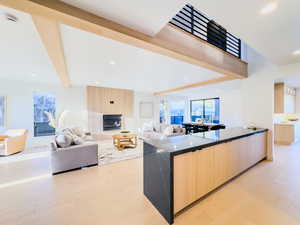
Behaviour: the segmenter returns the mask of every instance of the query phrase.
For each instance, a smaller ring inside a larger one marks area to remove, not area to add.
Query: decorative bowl
[[[127,134],[131,132],[127,130],[123,130],[119,132],[122,134]]]

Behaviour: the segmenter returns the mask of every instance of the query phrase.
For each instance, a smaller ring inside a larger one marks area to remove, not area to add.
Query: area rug
[[[142,148],[143,143],[141,142],[139,142],[137,147],[135,148],[125,148],[124,150],[120,151],[115,147],[112,145],[103,145],[99,144],[99,166],[106,165],[117,162],[125,160],[128,160],[142,157],[143,153]]]

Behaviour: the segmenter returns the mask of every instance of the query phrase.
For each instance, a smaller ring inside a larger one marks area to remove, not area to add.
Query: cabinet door
[[[195,186],[196,178],[196,174],[195,163],[196,159],[195,154],[194,152],[190,152],[188,153],[182,154],[174,157],[174,166],[173,170],[174,174],[174,213],[176,213],[196,200],[196,184]]]
[[[221,144],[214,146],[213,152],[214,154],[214,180],[214,187],[217,187],[221,185],[227,181],[232,175],[232,168],[229,151],[229,144],[227,143],[223,143],[225,144]]]
[[[237,175],[248,167],[248,162],[247,164],[248,159],[247,155],[249,154],[249,150],[247,146],[247,138],[242,138],[229,142],[228,145],[228,154],[227,158],[229,163],[228,167],[229,173],[229,179],[232,178]]]
[[[267,133],[265,132],[263,133],[256,134],[252,136],[251,136],[252,158],[251,165],[253,165],[261,160],[266,157],[267,153]]]
[[[214,189],[215,188],[214,183],[214,147],[209,147],[195,152],[196,158],[196,197],[197,199],[203,196]]]

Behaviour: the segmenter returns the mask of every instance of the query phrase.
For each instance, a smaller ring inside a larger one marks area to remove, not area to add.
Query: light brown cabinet
[[[196,178],[195,180],[196,174],[196,163],[195,152],[190,152],[185,154],[179,155],[174,158],[174,165],[176,165],[174,168],[174,174],[176,174],[176,176],[174,176],[174,192],[177,193],[182,193],[177,195],[176,194],[176,198],[174,198],[174,211],[177,212],[182,209],[183,206],[186,206],[192,203],[196,198]]]
[[[283,83],[276,83],[274,89],[274,112],[277,113],[295,113],[296,109],[295,110],[296,100],[296,90],[293,88],[288,87]]]
[[[231,165],[232,157],[232,149],[229,149],[229,145],[226,143],[218,145],[217,145],[211,148],[212,153],[213,151],[214,158],[214,162],[211,168],[213,172],[214,183],[214,187],[220,186],[222,184],[226,182],[230,177],[233,165]]]
[[[274,134],[275,143],[279,145],[290,145],[300,140],[300,122],[290,122],[288,123],[279,123],[275,124]]]
[[[234,140],[230,142],[225,143],[206,148],[198,151],[182,154],[174,157],[174,214],[178,212],[195,201],[239,174],[254,165],[258,162],[266,157],[267,153],[267,133],[265,132]]]
[[[87,104],[89,112],[94,112],[106,114],[121,114],[127,117],[133,117],[134,98],[134,94],[132,90],[119,89],[100,87],[87,86]]]
[[[196,151],[195,153],[196,165],[196,176],[195,174],[196,182],[196,188],[195,197],[197,200],[197,196],[202,196],[214,189],[215,187],[214,171],[210,169],[213,168],[214,164],[214,152],[210,150],[212,149],[211,148],[207,148],[200,151]]]

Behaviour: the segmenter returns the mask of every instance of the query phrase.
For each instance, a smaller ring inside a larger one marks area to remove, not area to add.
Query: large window
[[[55,128],[49,126],[49,119],[45,112],[48,112],[55,116],[56,109],[56,105],[55,96],[49,93],[34,92],[33,96],[34,106],[34,135],[35,137],[42,136],[47,136],[54,135],[55,133]]]
[[[197,118],[201,118],[205,119],[205,122],[215,123],[219,123],[220,121],[220,99],[218,98],[212,98],[210,99],[192,100],[191,103],[191,121],[194,122],[195,122]]]
[[[170,123],[173,124],[182,124],[184,120],[184,117],[186,105],[185,101],[171,101],[169,105],[170,109]]]

